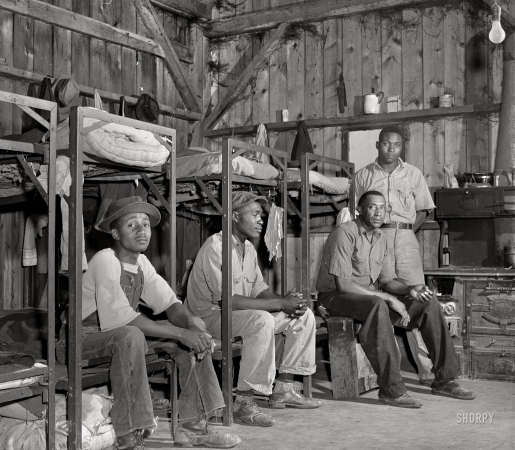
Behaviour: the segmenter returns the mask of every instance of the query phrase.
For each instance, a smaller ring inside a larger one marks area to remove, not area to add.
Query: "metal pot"
[[[463,175],[465,182],[470,183],[487,183],[491,185],[493,181],[493,173],[478,172],[472,173],[465,172]]]

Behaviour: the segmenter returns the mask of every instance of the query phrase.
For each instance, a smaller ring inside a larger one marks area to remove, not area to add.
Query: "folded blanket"
[[[309,184],[317,187],[327,194],[348,194],[350,186],[348,178],[336,177],[327,177],[315,171],[309,171]],[[288,168],[287,171],[287,178],[288,182],[300,182],[301,180],[300,169]]]

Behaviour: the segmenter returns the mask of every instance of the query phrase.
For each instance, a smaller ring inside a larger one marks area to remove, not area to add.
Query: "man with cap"
[[[269,291],[258,265],[256,250],[249,240],[260,236],[263,223],[261,202],[266,203],[266,198],[249,192],[232,192],[232,225],[233,243],[232,260],[233,275],[232,292],[232,335],[242,337],[242,356],[233,413],[236,420],[249,425],[268,427],[276,423],[273,418],[259,409],[253,399],[253,391],[269,396],[269,403],[272,408],[318,408],[320,403],[305,397],[294,388],[294,375],[312,375],[315,371],[315,338],[316,330],[314,316],[299,293],[291,292],[282,298]],[[222,284],[222,232],[208,238],[197,255],[188,282],[186,304],[190,311],[204,320],[208,332],[217,338],[221,338],[221,313],[220,308]],[[279,373],[272,391],[276,371],[275,362],[275,334],[284,339],[284,353],[278,367]]]
[[[82,284],[83,357],[89,358],[111,356],[110,378],[114,399],[111,415],[117,438],[117,449],[142,449],[144,439],[155,426],[152,405],[145,364],[145,355],[149,346],[165,348],[178,365],[181,390],[179,398],[179,425],[174,437],[175,446],[186,447],[197,445],[218,448],[231,448],[241,441],[236,435],[208,431],[207,421],[214,411],[224,406],[223,399],[210,357],[202,358],[210,348],[212,339],[198,318],[193,318],[175,295],[171,288],[143,254],[150,242],[151,228],[160,223],[160,212],[137,196],[113,201],[103,219],[96,225],[96,229],[110,234],[114,240],[112,248],[101,250],[92,258]],[[165,313],[168,320],[154,321],[139,313],[138,306],[140,300],[156,314]]]

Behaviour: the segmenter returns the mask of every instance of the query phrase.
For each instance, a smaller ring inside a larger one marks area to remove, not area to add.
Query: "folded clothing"
[[[317,187],[327,194],[348,194],[350,187],[349,179],[341,177],[327,177],[315,171],[309,171],[309,185]],[[287,168],[287,182],[301,182],[301,177],[300,170],[293,168]]]

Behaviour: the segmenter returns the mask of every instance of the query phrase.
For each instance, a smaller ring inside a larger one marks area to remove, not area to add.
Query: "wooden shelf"
[[[493,104],[468,105],[445,108],[436,108],[417,110],[412,110],[393,113],[378,114],[355,117],[341,117],[314,119],[309,119],[304,121],[308,128],[341,127],[345,131],[349,131],[364,130],[378,128],[388,125],[406,121],[420,122],[439,119],[447,117],[475,115],[494,114],[500,111],[500,103]],[[216,138],[237,135],[243,135],[256,134],[258,126],[257,125],[212,130],[204,132],[204,137]],[[277,122],[265,124],[267,132],[283,132],[297,129],[298,121],[290,121],[288,122]]]

